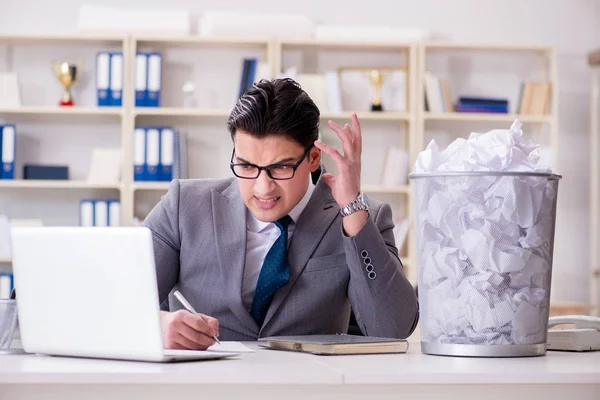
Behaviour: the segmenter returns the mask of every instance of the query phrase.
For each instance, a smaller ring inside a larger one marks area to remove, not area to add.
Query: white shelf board
[[[5,43],[19,45],[36,45],[59,44],[71,45],[72,44],[119,44],[123,43],[125,39],[123,36],[113,35],[98,35],[76,34],[0,34],[0,43]]]
[[[280,41],[282,47],[285,49],[285,47],[318,47],[326,49],[340,49],[363,50],[408,50],[413,44],[409,42],[395,42],[356,40],[334,40],[312,39],[284,39]]]
[[[405,185],[394,187],[383,186],[377,185],[364,185],[360,188],[363,192],[372,193],[406,194],[410,194],[411,190],[410,185]]]
[[[551,123],[553,119],[552,115],[542,115],[538,116],[534,115],[521,115],[513,114],[491,113],[469,113],[465,112],[443,113],[434,113],[424,112],[424,119],[427,121],[479,121],[502,122],[511,122],[517,119],[524,123]]]
[[[375,185],[363,185],[361,190],[368,193],[379,193],[402,194],[410,194],[411,190],[410,186],[406,185],[394,187],[390,187]],[[168,189],[170,182],[135,182],[133,185],[133,190],[148,190],[165,191]]]
[[[161,116],[203,118],[225,118],[229,116],[232,110],[212,109],[180,108],[168,107],[136,107],[134,111],[134,116]]]
[[[71,107],[45,106],[25,106],[18,108],[0,108],[0,115],[30,115],[34,116],[38,115],[53,116],[68,116],[72,115],[83,116],[122,116],[122,108],[118,107],[91,107],[75,106]]]
[[[90,183],[85,181],[69,180],[28,180],[17,179],[13,180],[0,180],[0,188],[31,189],[121,189],[121,183],[107,184]]]
[[[139,44],[191,45],[196,46],[231,46],[248,45],[267,46],[269,42],[269,39],[265,38],[241,37],[215,37],[189,36],[170,36],[138,36],[133,39]]]
[[[228,118],[232,110],[218,109],[175,108],[173,107],[136,107],[134,113],[135,116],[153,116],[158,117],[163,116],[189,118]],[[345,119],[350,120],[352,114],[356,113],[360,120],[381,121],[407,121],[411,119],[411,114],[404,112],[382,112],[360,111],[346,111],[337,113],[325,112],[321,113],[321,119]]]
[[[554,52],[554,46],[532,45],[524,45],[495,43],[464,43],[442,42],[437,42],[433,41],[423,43],[425,50],[460,50],[483,51],[493,51],[516,52],[526,52],[543,53]]]
[[[133,191],[140,190],[163,191],[167,191],[169,187],[170,182],[136,182],[132,185]]]
[[[321,115],[321,119],[350,119],[352,114],[355,113],[357,114],[359,121],[365,120],[374,121],[407,121],[411,120],[411,114],[404,112],[383,112],[361,111],[345,111],[340,113],[322,112]]]
[[[0,264],[6,263],[10,263],[12,262],[12,258],[8,257],[0,257]]]

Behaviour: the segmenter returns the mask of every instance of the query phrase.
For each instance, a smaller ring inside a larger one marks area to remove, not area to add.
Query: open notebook
[[[260,347],[276,350],[283,350],[303,352],[324,355],[372,354],[391,353],[405,353],[408,349],[409,344],[407,340],[402,339],[362,336],[342,334],[334,335],[310,335],[288,336],[277,336],[261,338],[258,341]]]

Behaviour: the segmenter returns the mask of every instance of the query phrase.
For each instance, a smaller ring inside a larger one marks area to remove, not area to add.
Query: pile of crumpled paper
[[[428,343],[474,344],[498,345],[503,344],[532,344],[545,343],[547,326],[557,189],[560,176],[552,174],[550,167],[538,165],[537,145],[523,137],[521,121],[516,120],[508,131],[498,129],[483,133],[472,133],[468,139],[458,139],[441,152],[434,140],[418,156],[412,182],[415,194],[414,203],[419,263],[419,294],[421,306],[421,341]],[[535,174],[509,174],[515,172]]]

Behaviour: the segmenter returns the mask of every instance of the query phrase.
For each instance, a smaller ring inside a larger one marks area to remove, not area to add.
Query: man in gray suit
[[[173,180],[167,193],[150,213],[143,224],[152,230],[160,300],[163,304],[175,286],[202,316],[196,316],[174,304],[167,310],[161,311],[161,323],[166,348],[204,349],[213,344],[213,334],[224,340],[254,340],[264,336],[346,333],[352,309],[363,335],[406,338],[413,332],[418,320],[418,304],[415,292],[405,276],[394,241],[392,212],[390,206],[368,198],[360,192],[361,153],[362,149],[361,129],[356,115],[352,115],[352,124],[341,127],[330,121],[329,126],[341,140],[343,153],[317,140],[320,121],[319,110],[306,93],[291,78],[258,82],[241,97],[230,115],[227,125],[234,143],[230,164],[234,177],[220,180]],[[326,173],[321,164],[322,151],[334,159],[338,174]]]

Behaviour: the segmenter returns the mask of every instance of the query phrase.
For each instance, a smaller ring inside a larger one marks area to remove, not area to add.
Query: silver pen
[[[174,293],[175,296],[187,310],[197,316],[205,322],[206,322],[202,316],[196,312],[194,308],[191,305],[183,296],[180,292],[176,290]],[[211,337],[214,339],[217,344],[220,344],[220,342],[216,336]]]

